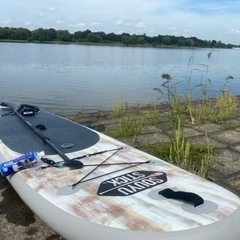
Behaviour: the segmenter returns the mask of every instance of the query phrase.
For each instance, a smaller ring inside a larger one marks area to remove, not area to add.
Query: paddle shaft
[[[151,161],[148,161],[144,162],[129,162],[115,163],[107,163],[101,164],[101,166],[107,166],[118,165],[122,165],[137,164],[148,163]],[[88,165],[83,165],[84,167],[95,166],[96,166],[100,164],[86,164]]]
[[[44,143],[45,143],[52,149],[66,162],[72,160],[68,158],[53,142],[41,132],[34,126],[31,123],[24,119],[24,118],[11,104],[7,104],[21,120],[37,135],[41,138]]]

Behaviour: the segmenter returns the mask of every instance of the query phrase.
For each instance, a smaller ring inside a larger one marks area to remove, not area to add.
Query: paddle
[[[125,165],[136,164],[149,163],[152,161],[148,160],[150,161],[140,162],[129,162],[115,163],[109,163],[101,164],[101,166],[105,166],[120,165]],[[88,165],[84,164],[83,167],[96,166],[100,164],[86,164]]]
[[[37,107],[29,105],[19,105],[13,102],[9,101],[4,101],[3,104],[7,106],[24,122],[37,136],[41,138],[41,140],[57,153],[64,161],[66,163],[68,163],[68,166],[72,164],[76,168],[79,166],[81,168],[83,163],[79,164],[79,161],[69,159],[56,145],[46,136],[37,128],[24,118],[24,116],[30,115],[34,115],[35,113],[39,111],[39,110]],[[27,106],[25,113],[23,115],[20,113],[23,108],[24,110],[24,106]]]
[[[55,167],[60,168],[65,167],[69,167],[73,169],[74,169],[74,164],[71,163],[72,160],[70,160],[66,165],[66,162],[62,161],[58,162],[54,162],[54,161],[47,158],[41,158],[41,160],[45,163],[50,165],[44,166],[42,166],[37,169],[38,170],[44,169],[50,167]],[[110,163],[106,163],[100,165],[102,166],[106,166],[123,165],[128,165],[135,164],[148,163],[153,162],[150,160],[148,161],[142,162],[124,162]],[[77,165],[78,165],[77,169],[80,169],[86,167],[91,167],[98,166],[101,164],[84,164],[80,161],[79,160]]]
[[[80,161],[78,160],[81,159],[88,158],[94,156],[105,153],[113,151],[118,151],[124,148],[125,147],[119,147],[117,148],[116,148],[100,151],[83,155],[78,157],[73,158],[66,162],[64,161],[54,162],[53,160],[46,158],[41,158],[41,159],[44,163],[48,164],[48,166],[40,167],[40,169],[44,169],[51,166],[54,167],[60,167],[60,168],[65,166],[74,169],[74,168],[79,169],[88,166],[96,166],[100,164],[93,164],[85,165]],[[131,163],[114,163],[112,164],[102,164],[105,165],[114,165],[129,164],[133,164]],[[76,168],[75,166],[76,164]]]

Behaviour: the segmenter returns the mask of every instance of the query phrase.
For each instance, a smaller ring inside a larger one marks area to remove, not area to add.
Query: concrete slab
[[[222,175],[227,177],[228,176],[240,171],[240,160],[239,153],[233,150],[229,149],[222,149],[216,154],[215,158],[215,162],[214,166]]]
[[[229,145],[230,144],[234,144],[239,142],[240,140],[240,133],[239,131],[229,130],[225,130],[227,131],[223,131],[219,133],[215,133],[211,135],[211,136],[220,141]]]

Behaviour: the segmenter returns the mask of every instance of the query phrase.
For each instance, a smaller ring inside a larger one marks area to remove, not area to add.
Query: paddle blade
[[[70,161],[65,161],[65,163],[64,163],[66,167],[68,167],[72,169],[80,169],[84,167],[82,166],[84,166],[82,162],[77,160],[68,160]]]

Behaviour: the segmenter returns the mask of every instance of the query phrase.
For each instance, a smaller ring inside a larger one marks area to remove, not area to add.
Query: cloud
[[[52,12],[57,10],[53,7],[49,7],[48,9],[47,7],[47,11],[52,11]]]
[[[239,12],[240,4],[240,2],[235,0],[228,0],[227,4],[226,5],[226,1],[218,0],[203,0],[199,1],[193,0],[170,0],[169,3],[171,2],[171,7],[172,9],[187,13],[192,12],[190,13],[195,13],[199,15],[210,15],[208,14],[216,15],[221,14],[234,13]]]
[[[230,33],[235,34],[240,34],[240,30],[236,29],[230,29]]]
[[[146,29],[147,27],[147,25],[142,22],[137,23],[135,24],[135,28],[140,29]]]
[[[69,24],[69,27],[74,28],[82,28],[87,26],[87,24],[82,22],[78,22],[80,23],[73,24]]]
[[[92,21],[91,26],[100,26],[101,24],[101,22],[93,22]]]
[[[116,25],[122,25],[123,21],[122,23],[122,20],[119,20],[113,23]]]
[[[38,14],[39,17],[44,17],[45,15],[45,14],[41,12],[41,13]]]
[[[30,21],[26,21],[28,22],[23,23],[28,26],[32,24],[32,22]]]
[[[8,19],[2,22],[5,24],[8,24],[12,22],[12,20],[10,19]]]
[[[173,32],[177,30],[176,27],[167,27],[168,30],[173,31]]]
[[[118,30],[114,33],[118,34],[122,35],[120,34],[127,32],[123,30]]]

